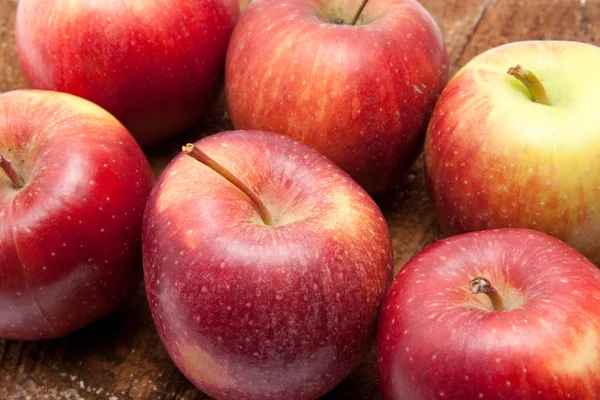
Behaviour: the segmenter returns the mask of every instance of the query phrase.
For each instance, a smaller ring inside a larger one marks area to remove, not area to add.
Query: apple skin
[[[144,154],[129,132],[109,113],[88,101],[63,93],[23,90],[0,94],[0,154],[8,158],[25,184],[20,190],[14,188],[4,171],[0,170],[0,337],[21,340],[34,340],[60,337],[89,324],[111,312],[123,302],[141,278],[141,233],[143,212],[154,178]]]
[[[411,0],[372,0],[367,4],[357,26],[329,23],[334,17],[349,21],[360,5],[358,0],[317,1],[291,0],[284,2],[277,0],[254,0],[246,9],[234,31],[227,56],[225,86],[231,119],[236,129],[254,129],[272,131],[290,136],[318,150],[347,172],[371,194],[381,192],[399,180],[399,176],[412,164],[420,152],[428,121],[436,100],[448,79],[447,53],[442,36],[433,18],[418,2]]]
[[[142,245],[147,296],[157,330],[172,359],[187,378],[205,393],[217,399],[314,399],[331,390],[360,362],[374,343],[378,308],[392,277],[393,255],[388,227],[379,209],[367,193],[344,172],[316,151],[287,137],[267,132],[231,131],[207,137],[195,143],[199,148],[235,175],[262,199],[277,222],[275,227],[265,225],[247,196],[215,172],[192,158],[181,154],[170,163],[158,179],[147,204],[144,220]]]
[[[118,118],[130,131],[142,146],[149,145],[178,133],[190,126],[213,104],[222,88],[226,52],[230,36],[240,11],[238,0],[19,0],[16,19],[16,37],[19,60],[31,88],[67,92],[87,99],[101,106]]]
[[[600,48],[588,44],[564,41],[529,41],[509,44],[492,49],[474,58],[461,69],[444,90],[434,111],[426,137],[424,149],[425,170],[428,190],[435,207],[438,219],[445,232],[451,234],[505,227],[530,228],[550,234],[568,243],[600,266],[600,176],[595,172],[600,170],[600,117],[597,111],[600,107],[600,98],[593,88],[600,87]],[[532,102],[526,89],[519,81],[506,73],[508,68],[520,64],[536,74],[545,87],[552,107]]]
[[[396,276],[382,305],[377,336],[378,375],[385,399],[421,400],[430,399],[593,399],[600,393],[600,271],[580,253],[554,237],[537,231],[520,228],[503,228],[457,235],[434,243],[413,257]],[[479,275],[491,281],[509,307],[507,311],[493,312],[485,294],[472,294],[469,290],[469,281]]]

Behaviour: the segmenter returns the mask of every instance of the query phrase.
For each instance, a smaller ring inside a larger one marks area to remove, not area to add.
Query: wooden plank
[[[423,0],[419,2],[432,14],[444,35],[449,57],[450,65],[450,73],[455,74],[457,67],[456,60],[460,59],[473,33],[477,28],[493,1],[494,0],[462,1],[453,1]]]
[[[26,83],[16,58],[16,47],[14,37],[14,21],[16,12],[17,0],[3,0],[0,4],[0,92],[4,92],[9,90],[26,87]]]
[[[119,310],[103,320],[62,339],[29,343],[0,340],[0,399],[129,399],[196,400],[207,398],[186,380],[170,360],[156,334],[148,309],[142,285],[135,295]],[[600,38],[600,2],[571,0],[520,1],[516,0],[422,0],[422,4],[430,11],[440,26],[447,43],[452,74],[478,53],[500,44],[523,39],[567,39],[598,43]],[[401,184],[376,198],[385,215],[392,234],[397,271],[421,248],[442,236],[426,193],[421,158],[407,174]],[[27,86],[18,66],[14,42],[14,19],[17,0],[4,0],[0,5],[0,92]],[[187,133],[146,150],[155,174],[159,174],[184,142],[231,127],[221,99],[212,112]],[[380,399],[375,363],[375,355],[373,350],[363,364],[325,399]]]
[[[456,65],[461,66],[478,54],[493,47],[511,42],[523,40],[572,40],[600,44],[600,2],[591,0],[543,0],[509,1],[492,0],[487,7],[485,12],[466,45],[464,50],[456,60]]]

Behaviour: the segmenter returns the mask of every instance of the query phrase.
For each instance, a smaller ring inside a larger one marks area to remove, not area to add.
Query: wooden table
[[[26,343],[0,340],[0,399],[140,399],[187,400],[208,398],[187,381],[170,360],[155,331],[146,302],[143,285],[121,309],[104,319],[63,339]],[[492,47],[509,42],[528,39],[568,39],[600,44],[600,0],[458,0],[422,0],[423,4],[437,20],[446,39],[453,73],[477,54]],[[393,237],[396,273],[407,260],[426,245],[442,237],[424,186],[422,163],[420,158],[407,174],[401,184],[376,198],[386,217]],[[14,22],[17,0],[0,0],[0,92],[26,87],[17,61],[14,40]],[[231,128],[230,122],[222,120],[223,107],[218,107],[191,130],[165,144],[146,150],[154,170],[157,175],[184,142],[199,136]],[[330,399],[380,399],[373,350],[363,364],[325,398]]]

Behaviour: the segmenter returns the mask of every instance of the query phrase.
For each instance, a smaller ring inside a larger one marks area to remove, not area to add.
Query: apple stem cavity
[[[360,17],[363,10],[368,2],[368,0],[363,0],[358,9],[354,15],[350,23],[350,25],[355,25]]]
[[[0,153],[0,167],[6,174],[9,178],[13,185],[14,189],[19,189],[23,187],[23,182],[14,169],[10,161],[2,155]]]
[[[471,281],[469,286],[471,293],[476,294],[483,293],[488,296],[491,302],[494,311],[505,311],[506,309],[503,299],[493,285],[486,279],[481,277],[477,277]]]
[[[217,162],[193,144],[189,143],[182,147],[183,152],[210,168],[219,174],[243,192],[251,200],[263,221],[265,225],[272,226],[276,225],[272,216],[263,202],[247,185]]]
[[[550,105],[547,95],[547,93],[542,83],[534,73],[529,70],[524,69],[521,65],[517,65],[508,69],[507,73],[512,76],[519,80],[527,89],[529,93],[532,100],[536,103],[546,105]]]

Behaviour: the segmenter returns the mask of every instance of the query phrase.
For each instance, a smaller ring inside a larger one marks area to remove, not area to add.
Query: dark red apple
[[[19,59],[27,80],[33,88],[68,92],[90,100],[109,111],[123,123],[143,147],[173,135],[188,127],[212,105],[222,87],[226,52],[230,36],[240,11],[237,0],[19,0],[16,20],[16,36]]]
[[[137,284],[141,275],[141,231],[143,210],[153,182],[153,177],[148,163],[138,144],[124,127],[106,111],[88,101],[66,94],[52,92],[14,91],[0,95],[0,337],[21,340],[52,338],[65,335],[106,315],[118,307]]]
[[[587,259],[568,245],[549,235],[528,229],[504,229],[468,233],[441,240],[418,253],[397,275],[383,303],[378,329],[377,345],[379,378],[385,399],[421,400],[430,399],[596,399],[600,393],[600,271]]]
[[[272,131],[291,136],[315,148],[345,170],[371,194],[380,192],[399,180],[400,174],[414,161],[421,149],[429,117],[438,96],[448,79],[447,55],[443,39],[433,17],[415,0],[369,0],[354,26],[350,22],[361,6],[361,0],[288,0],[253,1],[241,17],[232,37],[227,57],[225,85],[232,122],[237,129],[254,129]]]
[[[217,399],[314,399],[332,389],[361,361],[373,343],[378,309],[390,281],[393,261],[389,229],[377,205],[348,175],[316,151],[285,136],[262,132],[234,131],[210,136],[186,148],[209,166],[183,154],[175,158],[166,168],[153,189],[145,213],[143,233],[143,259],[148,300],[158,332],[171,357],[183,373],[204,392]]]

